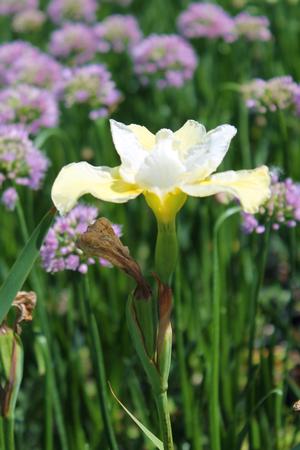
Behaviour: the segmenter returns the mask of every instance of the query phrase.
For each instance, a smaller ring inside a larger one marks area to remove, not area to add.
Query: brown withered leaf
[[[109,220],[105,217],[101,217],[88,227],[87,231],[80,236],[77,242],[78,247],[88,256],[99,257],[103,258],[108,261],[114,266],[122,270],[134,279],[137,282],[136,297],[147,299],[151,294],[151,290],[147,282],[143,276],[140,268],[138,264],[130,255],[128,247],[124,246],[121,241],[115,233]]]
[[[28,292],[24,291],[19,291],[13,302],[13,306],[15,306],[19,311],[19,316],[17,320],[17,324],[23,321],[31,321],[34,308],[35,308],[37,299],[36,294],[35,292],[31,291]]]

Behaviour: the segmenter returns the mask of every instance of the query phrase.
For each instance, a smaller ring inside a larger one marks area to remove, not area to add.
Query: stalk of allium
[[[140,345],[136,344],[136,348],[150,379],[158,407],[163,441],[165,449],[173,449],[171,425],[167,402],[167,386],[170,364],[172,341],[172,333],[170,319],[172,295],[169,283],[176,264],[177,244],[175,221],[176,214],[184,204],[188,196],[205,197],[221,192],[228,192],[238,198],[244,210],[251,213],[258,211],[260,205],[269,198],[270,191],[269,187],[270,179],[268,168],[263,166],[253,170],[231,171],[214,174],[226,154],[232,138],[236,133],[235,126],[223,125],[207,133],[204,126],[197,122],[189,120],[176,132],[166,129],[162,129],[154,135],[143,126],[135,125],[126,126],[111,119],[111,126],[113,141],[121,159],[121,164],[116,168],[94,167],[85,162],[75,163],[65,166],[58,175],[52,187],[52,200],[61,214],[67,213],[82,195],[89,193],[102,200],[122,204],[143,194],[149,206],[156,216],[158,227],[158,234],[156,246],[156,270],[159,281],[158,300],[158,325],[156,348],[156,359],[160,374],[158,378],[147,364],[148,359]],[[128,314],[130,329],[135,341],[138,342],[138,332],[135,328],[131,303],[129,303]]]
[[[82,21],[91,22],[95,21],[96,17],[97,4],[97,0],[51,0],[48,7],[48,13],[50,17],[54,23],[59,24],[68,21],[74,22],[75,21]]]
[[[6,187],[1,198],[2,203],[9,209],[13,210],[18,197],[15,189],[12,185],[17,185],[26,186],[31,189],[35,190],[40,188],[42,182],[49,164],[48,159],[35,147],[29,138],[26,130],[19,126],[9,125],[11,126],[0,126],[0,187]]]
[[[80,235],[86,231],[89,225],[96,220],[98,213],[98,209],[94,207],[82,204],[80,204],[73,208],[65,217],[57,217],[54,224],[49,230],[47,235],[41,248],[42,267],[48,272],[54,273],[66,270],[76,271],[84,274],[88,271],[88,267],[96,263],[97,259],[90,257],[86,257],[78,247],[76,242]],[[113,225],[113,229],[118,236],[121,236],[121,225]],[[97,258],[101,266],[110,266],[106,260]]]
[[[27,33],[34,32],[40,30],[44,23],[46,19],[45,13],[37,9],[27,9],[29,10],[22,11],[15,15],[12,22],[12,27],[15,32],[20,33]]]
[[[169,86],[176,87],[181,87],[188,80],[192,78],[197,65],[197,57],[191,45],[178,35],[157,35],[153,34],[143,40],[132,49],[132,56],[134,65],[134,69],[142,84],[146,85],[152,82],[161,90]]]
[[[211,3],[199,3],[193,3],[189,5],[186,11],[182,12],[178,18],[177,24],[180,31],[186,38],[205,38],[212,39],[221,38],[230,42],[235,39],[234,32],[234,22],[230,15],[225,12],[222,7]]]
[[[242,229],[246,234],[255,233],[260,234],[265,232],[267,224],[271,222],[273,230],[278,230],[282,227],[296,227],[300,222],[300,184],[293,182],[289,177],[283,181],[279,181],[279,178],[277,174],[272,174],[271,191],[271,195],[267,202],[262,206],[261,206],[256,214],[244,213],[242,215]]]
[[[57,102],[53,94],[46,90],[23,84],[0,90],[0,124],[22,124],[30,133],[34,134],[38,132],[40,128],[51,128],[57,126],[59,114]]]
[[[141,40],[142,34],[138,22],[134,16],[130,15],[115,14],[107,17],[100,23],[95,26],[95,31],[101,42],[100,50],[112,51],[118,53],[123,52],[131,48]]]
[[[95,119],[101,117],[107,117],[111,111],[113,111],[121,99],[121,94],[116,88],[114,81],[111,78],[111,74],[104,65],[98,64],[92,64],[87,66],[71,69],[66,69],[64,73],[64,80],[61,94],[65,105],[69,108],[76,104],[80,105],[83,104],[88,106],[90,110],[90,118]]]
[[[297,109],[297,96],[299,96],[300,88],[298,84],[294,82],[291,76],[280,76],[268,80],[256,79],[244,84],[240,88],[241,92],[249,109],[261,113],[265,113],[268,111],[274,112],[278,110],[282,110],[289,109],[293,110]]]
[[[97,38],[94,29],[82,23],[65,23],[61,29],[56,30],[51,34],[49,48],[50,53],[59,58],[73,65],[80,65],[89,62],[94,56],[98,48]]]

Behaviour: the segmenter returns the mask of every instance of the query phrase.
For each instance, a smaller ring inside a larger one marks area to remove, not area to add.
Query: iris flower
[[[154,135],[144,126],[132,124],[128,126],[111,119],[111,129],[113,141],[122,163],[118,166],[113,168],[103,166],[95,167],[86,162],[72,163],[62,168],[52,187],[52,198],[56,207],[62,214],[68,212],[76,203],[79,197],[88,193],[101,200],[116,203],[123,203],[133,199],[142,194],[160,222],[165,223],[172,221],[176,214],[183,205],[188,195],[195,197],[204,197],[223,192],[231,194],[238,199],[244,211],[254,214],[269,196],[270,175],[267,166],[262,166],[252,170],[229,171],[214,173],[227,153],[231,140],[237,132],[236,127],[225,124],[207,132],[203,125],[190,119],[177,131],[173,132],[169,129],[162,129]]]

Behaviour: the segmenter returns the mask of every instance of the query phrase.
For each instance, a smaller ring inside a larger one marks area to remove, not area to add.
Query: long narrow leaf
[[[159,450],[164,450],[163,442],[159,439],[134,416],[125,406],[117,397],[115,393],[114,393],[110,384],[109,383],[109,387],[110,389],[112,394],[118,403],[131,418],[136,424],[151,441]]]
[[[29,274],[39,254],[39,251],[44,238],[51,224],[56,211],[53,207],[52,209],[47,212],[33,232],[18,258],[12,267],[6,279],[0,289],[0,324],[7,314],[17,293],[21,289]]]

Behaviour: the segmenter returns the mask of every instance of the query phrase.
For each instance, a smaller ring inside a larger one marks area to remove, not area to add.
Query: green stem
[[[171,424],[169,411],[168,404],[167,392],[165,391],[155,396],[155,398],[158,411],[159,419],[161,430],[161,434],[164,446],[164,450],[174,450],[174,449]]]
[[[52,355],[51,341],[51,331],[48,320],[47,313],[44,302],[45,297],[43,288],[38,275],[34,269],[29,278],[38,297],[37,308],[38,316],[42,331],[46,338],[49,354]],[[48,380],[52,387],[52,396],[58,430],[62,446],[62,450],[68,450],[67,436],[63,418],[62,405],[59,396],[59,392],[54,369],[52,364],[48,364],[48,374],[49,380]],[[22,236],[25,243],[29,238],[29,234],[24,213],[21,202],[18,199],[16,206],[17,214],[19,219]],[[46,406],[46,410],[50,415],[51,411],[50,408]],[[49,417],[46,418],[46,422],[53,420]]]
[[[176,231],[175,217],[171,222],[167,223],[158,222],[158,230],[155,253],[155,270],[160,279],[163,283],[170,284],[172,276],[176,266],[178,249]]]
[[[84,290],[83,306],[85,314],[85,319],[87,328],[89,345],[96,374],[96,381],[98,393],[100,401],[100,406],[105,430],[110,450],[118,450],[118,447],[112,424],[111,416],[108,405],[110,404],[107,395],[107,385],[103,353],[101,340],[98,328],[94,314],[93,314],[90,302],[90,291],[87,276],[84,276],[83,288]]]
[[[10,417],[8,419],[8,417],[3,419],[4,431],[5,450],[15,450],[14,430],[14,419]]]
[[[220,321],[221,313],[220,278],[219,256],[218,245],[218,233],[221,226],[225,220],[240,211],[240,207],[235,207],[227,210],[221,215],[215,225],[214,230],[213,264],[213,296],[212,319],[212,366],[211,389],[210,414],[210,420],[211,424],[210,428],[211,436],[211,450],[221,450],[221,432],[220,415],[219,392],[220,370],[220,340],[221,334],[220,330],[221,320]]]

